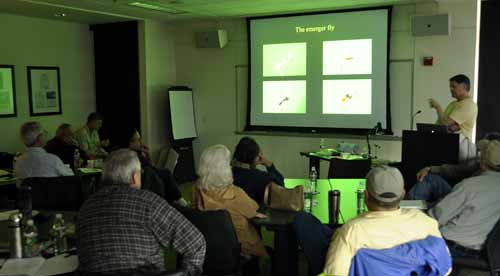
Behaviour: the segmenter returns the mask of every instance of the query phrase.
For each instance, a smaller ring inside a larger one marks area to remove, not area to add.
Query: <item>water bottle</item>
[[[364,196],[365,186],[362,180],[361,182],[360,180],[359,185],[357,191],[356,190],[357,196],[357,214],[359,215],[365,211],[365,207]]]
[[[23,257],[28,258],[34,257],[38,254],[37,249],[38,232],[33,220],[29,219],[27,221],[23,231]]]
[[[65,234],[65,226],[62,214],[56,214],[54,222],[52,226],[51,233],[52,240],[54,247],[54,254],[56,255],[64,253],[67,249],[67,244]]]
[[[325,140],[326,139],[322,138],[320,140],[320,151],[323,151],[325,147],[324,144]]]
[[[19,158],[22,154],[20,152],[16,152],[14,156],[13,155],[12,164],[12,174],[15,176],[16,163]]]
[[[9,216],[8,230],[9,234],[9,242],[10,258],[22,258],[22,241],[21,226],[22,214],[18,213]]]
[[[80,168],[81,163],[80,154],[79,150],[77,149],[75,149],[74,154],[74,158],[73,162],[74,168],[75,170],[79,168]]]
[[[311,212],[312,210],[313,205],[315,205],[313,198],[314,195],[316,190],[317,176],[317,172],[315,167],[313,166],[310,173],[309,178],[309,183],[306,185],[304,193],[304,210],[307,212]]]
[[[312,166],[309,178],[309,188],[311,193],[315,193],[316,191],[317,178],[318,178],[317,172],[315,166]]]

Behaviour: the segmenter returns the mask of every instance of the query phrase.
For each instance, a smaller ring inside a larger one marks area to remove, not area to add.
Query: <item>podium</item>
[[[405,183],[406,192],[417,183],[416,176],[417,172],[425,167],[446,164],[454,164],[458,163],[459,157],[459,134],[437,133],[403,130],[401,168]]]

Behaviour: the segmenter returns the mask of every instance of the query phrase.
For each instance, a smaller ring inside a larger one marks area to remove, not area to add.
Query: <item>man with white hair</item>
[[[106,272],[121,273],[136,271],[149,272],[165,270],[163,252],[165,248],[173,247],[182,257],[182,269],[189,275],[197,275],[201,272],[206,249],[206,243],[201,232],[174,208],[158,195],[146,190],[141,190],[141,165],[136,152],[128,149],[121,149],[111,153],[104,164],[101,182],[102,188],[97,192],[88,198],[80,209],[77,221],[77,246],[81,272],[102,273]]]
[[[27,148],[25,152],[17,161],[15,167],[15,176],[22,179],[32,177],[49,177],[68,176],[73,175],[73,171],[68,166],[64,165],[60,158],[53,154],[47,153],[43,147],[45,144],[45,139],[46,133],[38,122],[27,122],[21,126],[20,132],[22,141]]]
[[[484,246],[487,236],[500,218],[500,141],[494,140],[490,141],[486,140],[482,140],[478,145],[481,150],[480,173],[478,176],[467,178],[458,183],[449,194],[445,197],[433,208],[429,210],[429,214],[438,221],[442,235],[447,240],[448,246],[453,257],[462,257],[466,256],[479,257]]]

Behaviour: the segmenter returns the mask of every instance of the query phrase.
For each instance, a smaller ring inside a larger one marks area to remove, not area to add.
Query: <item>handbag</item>
[[[290,189],[285,188],[274,183],[272,183],[266,187],[264,198],[264,203],[270,207],[274,209],[296,211],[302,211],[304,208],[304,186],[300,185]]]

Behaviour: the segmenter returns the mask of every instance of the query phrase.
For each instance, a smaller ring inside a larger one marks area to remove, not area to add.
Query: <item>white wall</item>
[[[141,119],[143,142],[149,146],[151,151],[155,156],[161,148],[169,144],[168,92],[167,91],[168,87],[176,84],[175,52],[174,47],[174,38],[172,27],[163,23],[156,22],[147,20],[140,23],[139,28],[139,41],[141,85]]]
[[[0,64],[15,65],[15,77],[17,112],[17,118],[0,118],[1,133],[0,138],[0,151],[14,152],[24,150],[19,138],[19,128],[23,122],[34,120],[40,121],[49,134],[50,139],[60,123],[70,123],[77,127],[83,125],[89,113],[95,111],[95,93],[92,37],[88,25],[3,14],[0,14],[0,32],[1,36],[0,49]],[[26,66],[60,66],[62,109],[62,115],[30,117],[29,112],[27,71]]]
[[[178,23],[174,25],[177,84],[191,86],[194,91],[195,108],[199,137],[194,143],[196,160],[204,148],[213,144],[225,144],[232,150],[241,136],[236,134],[238,118],[242,109],[236,111],[237,87],[242,85],[236,82],[236,65],[248,65],[246,22],[242,19],[219,21],[205,21],[193,23]],[[435,117],[426,102],[427,98],[434,97],[444,105],[451,100],[449,95],[448,82],[449,77],[458,73],[464,73],[473,78],[476,3],[454,3],[450,1],[440,5],[434,4],[396,6],[393,11],[393,26],[391,34],[391,60],[407,59],[414,60],[413,88],[414,92],[414,109],[424,111],[417,121],[433,122]],[[320,138],[295,137],[291,135],[284,136],[255,136],[266,154],[277,164],[286,177],[305,177],[307,172],[307,160],[299,156],[300,151],[313,150],[318,148]],[[452,32],[450,36],[415,38],[411,35],[410,24],[411,16],[417,14],[435,14],[438,13],[450,13],[452,20]],[[194,44],[194,32],[206,30],[220,28],[228,30],[229,43],[224,49],[197,49]],[[400,160],[401,152],[401,141],[374,141],[381,146],[379,157],[394,160]],[[326,140],[327,145],[333,146],[340,141],[365,143],[364,139],[352,139],[332,138]],[[421,57],[434,55],[435,67],[425,67],[421,65]],[[322,178],[326,172],[326,166],[322,171]]]

